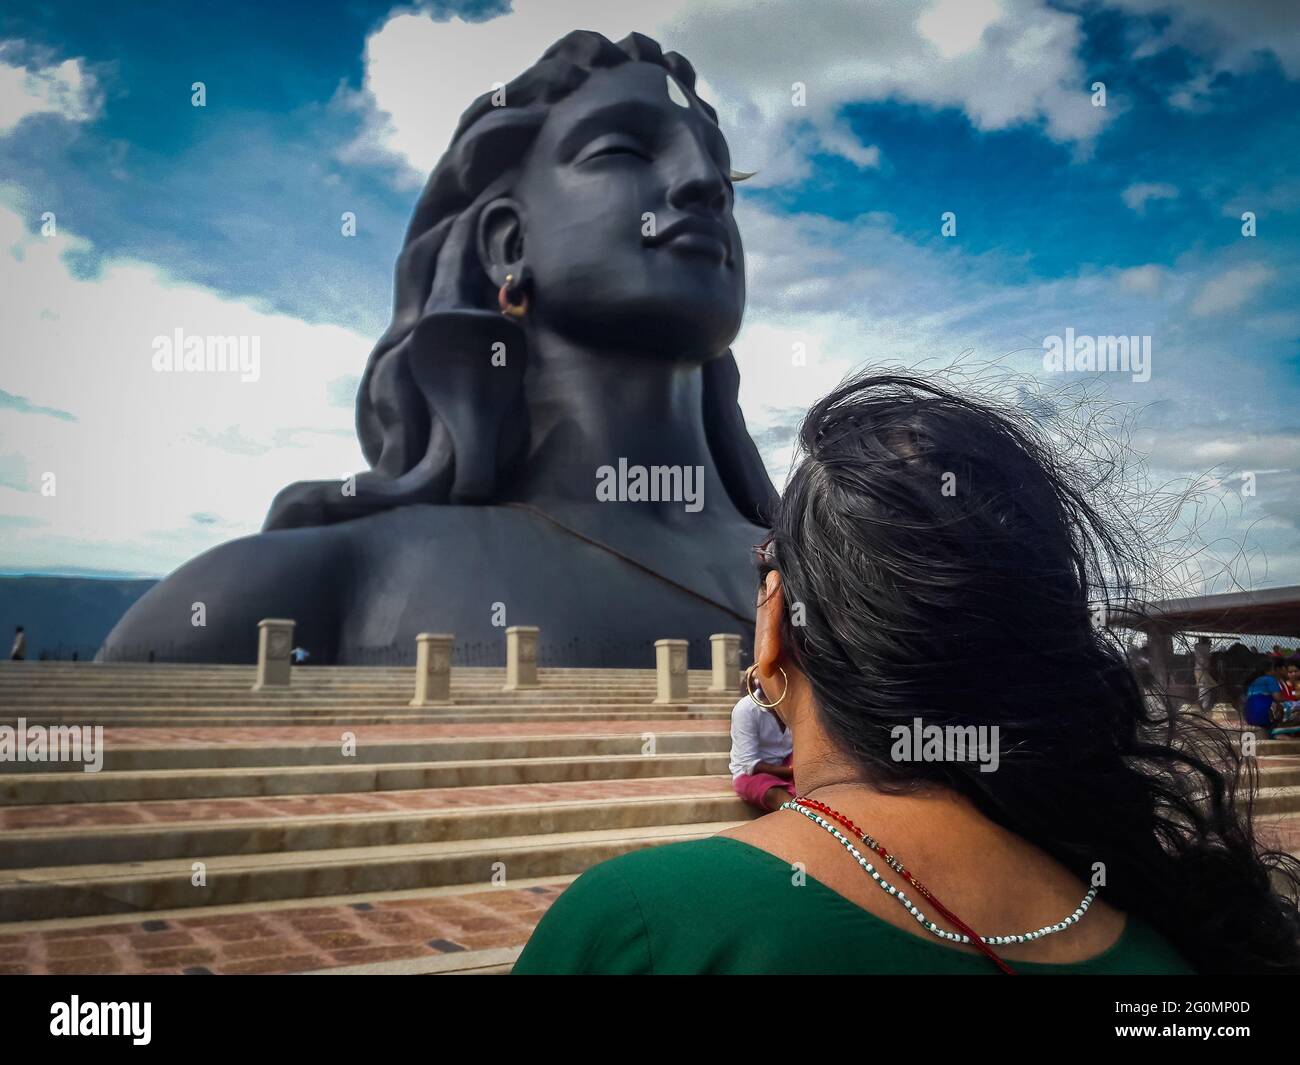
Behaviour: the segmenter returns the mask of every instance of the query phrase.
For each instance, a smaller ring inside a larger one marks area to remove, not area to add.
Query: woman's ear
[[[783,591],[780,574],[774,570],[767,574],[759,596],[757,607],[754,649],[754,660],[758,667],[756,671],[762,681],[779,675],[777,667],[783,656],[780,622],[784,612]]]
[[[507,274],[514,274],[516,279],[521,278],[524,249],[523,220],[522,208],[518,202],[508,197],[502,197],[493,200],[484,206],[479,215],[477,227],[477,251],[484,271],[496,286],[504,285]]]

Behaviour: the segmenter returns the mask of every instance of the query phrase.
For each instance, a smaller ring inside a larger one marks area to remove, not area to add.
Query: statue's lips
[[[731,262],[731,241],[725,229],[719,224],[700,219],[685,219],[667,227],[647,242],[652,246],[664,246],[678,252],[708,256],[722,262]]]

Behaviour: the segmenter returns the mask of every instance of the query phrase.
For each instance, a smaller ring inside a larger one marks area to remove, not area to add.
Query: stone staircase
[[[545,908],[576,875],[596,862],[636,848],[712,834],[751,815],[731,790],[727,766],[729,712],[736,696],[708,691],[709,673],[690,673],[686,702],[656,705],[654,670],[541,670],[538,688],[504,693],[504,669],[454,669],[450,705],[411,709],[412,668],[295,667],[289,689],[253,693],[254,667],[5,662],[0,670],[0,726],[104,726],[103,768],[90,774],[78,763],[0,761],[0,972],[489,972],[507,969]]]
[[[1254,734],[1258,759],[1258,789],[1254,806],[1255,814],[1268,824],[1271,835],[1277,846],[1300,856],[1300,735],[1270,739],[1268,730],[1245,725],[1238,712],[1227,705],[1221,705],[1209,714],[1212,720],[1235,734]]]

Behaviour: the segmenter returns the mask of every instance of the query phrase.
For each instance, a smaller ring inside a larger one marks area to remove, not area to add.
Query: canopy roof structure
[[[1159,628],[1174,631],[1198,631],[1300,637],[1300,585],[1176,599],[1132,607],[1111,613],[1110,624],[1141,629]]]
[[[1208,632],[1269,635],[1275,637],[1300,637],[1300,585],[1176,599],[1110,610],[1108,625],[1143,630],[1147,635],[1147,648],[1154,695],[1163,700],[1171,712],[1177,711],[1182,701],[1174,687],[1173,634],[1180,632]]]

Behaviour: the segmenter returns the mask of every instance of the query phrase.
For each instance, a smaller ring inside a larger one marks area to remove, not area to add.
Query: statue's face
[[[582,86],[552,109],[535,141],[513,194],[522,212],[523,258],[532,280],[529,317],[580,342],[701,361],[723,352],[739,330],[745,295],[743,253],[735,221],[728,149],[718,128],[659,65],[635,62],[594,72]]]

